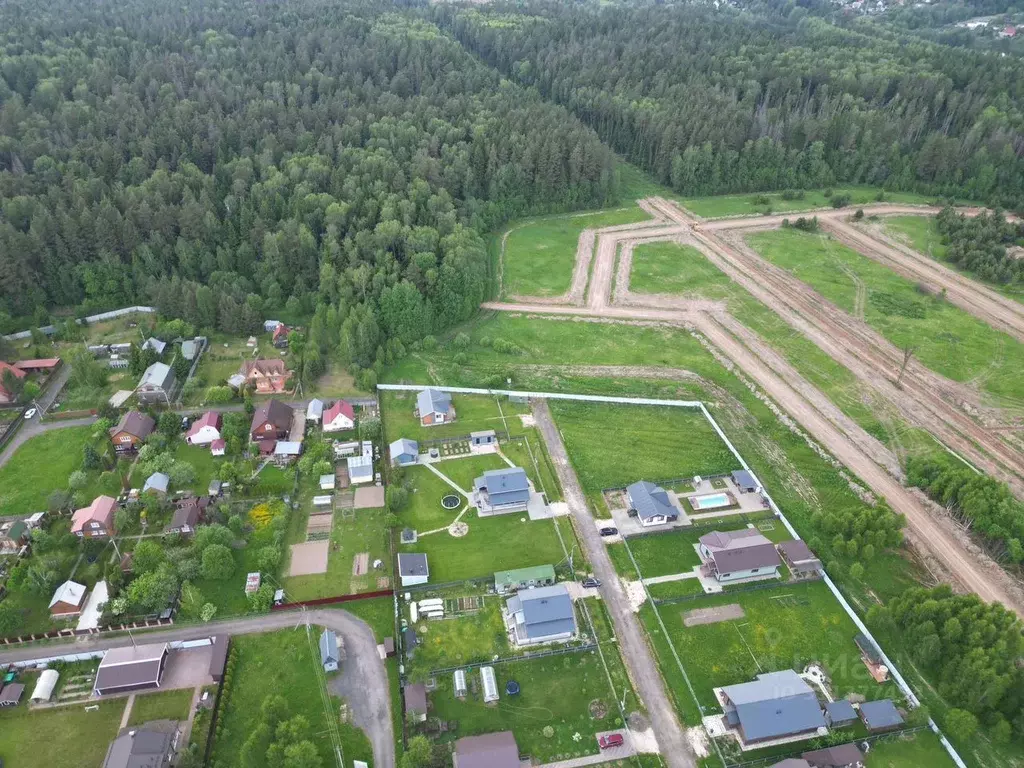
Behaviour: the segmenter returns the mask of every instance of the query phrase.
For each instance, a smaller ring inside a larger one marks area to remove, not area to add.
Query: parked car
[[[613,527],[604,527],[599,530],[600,536],[613,536],[618,534],[617,528]]]
[[[25,412],[24,419],[29,420],[35,417],[37,413],[37,408],[30,408]]]
[[[185,431],[189,429],[191,425],[190,420],[188,416],[183,416],[181,420],[181,431]]]
[[[606,749],[623,746],[624,742],[623,735],[616,733],[606,735],[599,738],[599,747],[602,749]]]
[[[588,588],[597,588],[601,586],[601,581],[595,578],[589,577],[584,579],[583,579],[581,583],[583,587]]]

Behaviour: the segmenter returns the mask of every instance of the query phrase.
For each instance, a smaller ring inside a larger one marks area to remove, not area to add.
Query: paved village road
[[[576,519],[578,529],[596,577],[602,581],[601,593],[609,610],[623,657],[638,694],[648,711],[663,760],[671,768],[696,768],[696,759],[679,723],[648,644],[645,639],[636,616],[633,612],[588,508],[584,494],[546,401],[532,401],[532,411],[554,465],[570,510]]]
[[[241,634],[259,633],[300,626],[306,622],[332,629],[343,637],[346,651],[344,675],[352,690],[358,690],[360,695],[349,698],[348,704],[355,721],[365,729],[373,748],[374,764],[377,768],[395,768],[395,736],[393,732],[388,679],[384,663],[378,655],[372,630],[361,620],[343,610],[286,611],[257,616],[213,622],[185,628],[137,634],[137,640],[148,643],[177,641],[204,638],[218,633]],[[0,664],[49,657],[66,653],[78,653],[130,645],[133,641],[127,636],[116,637],[91,635],[65,643],[0,651]]]

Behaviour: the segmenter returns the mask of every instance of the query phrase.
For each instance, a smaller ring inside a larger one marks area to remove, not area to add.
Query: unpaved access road
[[[697,762],[677,718],[650,648],[619,579],[587,505],[585,495],[570,461],[559,431],[551,415],[546,401],[532,401],[532,412],[554,466],[594,574],[602,582],[601,593],[609,610],[617,639],[632,682],[640,699],[647,708],[662,758],[670,768],[696,768]]]

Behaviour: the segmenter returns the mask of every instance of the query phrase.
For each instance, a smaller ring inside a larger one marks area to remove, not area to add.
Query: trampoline
[[[443,497],[441,501],[443,508],[450,510],[457,508],[461,503],[460,497],[454,494],[448,494]]]
[[[519,694],[520,690],[520,686],[517,682],[513,680],[509,680],[506,685],[506,695],[513,696]]]

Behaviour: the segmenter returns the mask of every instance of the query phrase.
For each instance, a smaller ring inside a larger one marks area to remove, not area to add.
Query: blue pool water
[[[690,498],[691,503],[698,509],[702,510],[711,509],[727,506],[731,503],[727,493],[716,494]]]

